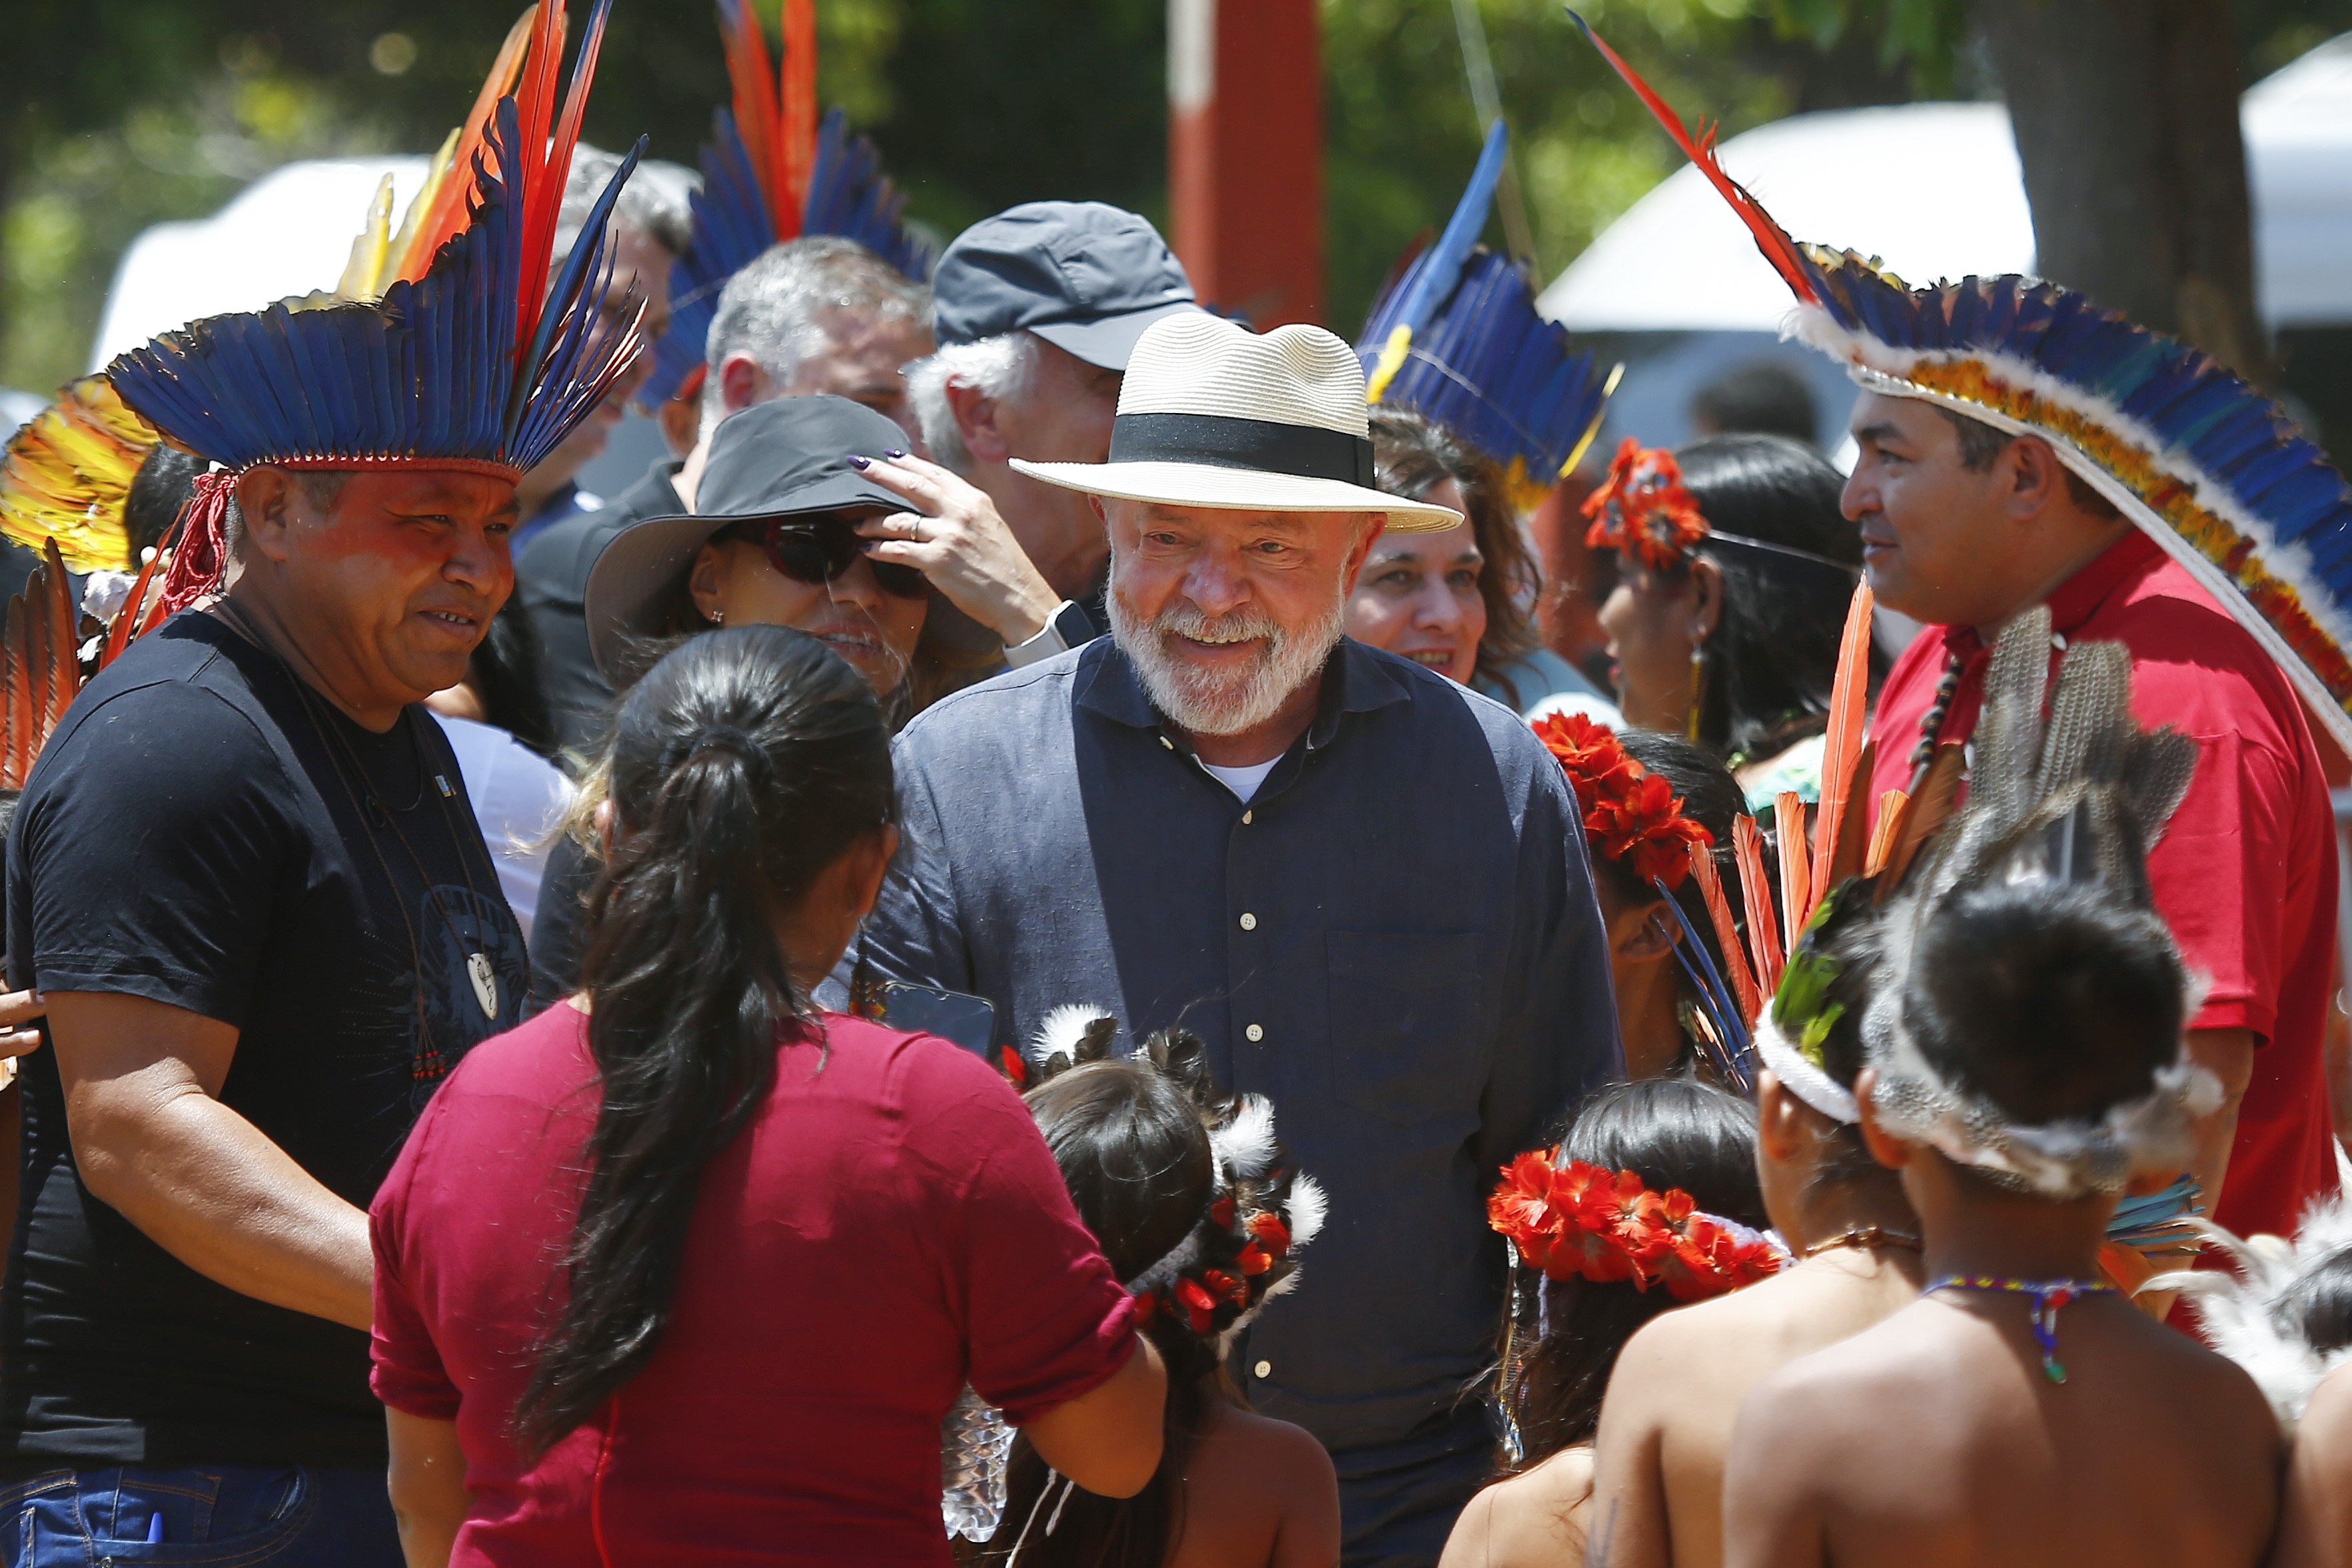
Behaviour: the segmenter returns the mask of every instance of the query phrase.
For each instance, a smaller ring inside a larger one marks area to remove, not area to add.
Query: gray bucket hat
[[[905,431],[888,417],[836,395],[782,397],[739,411],[719,424],[696,495],[697,513],[646,518],[617,533],[600,553],[587,580],[584,611],[593,658],[608,680],[625,666],[631,640],[658,635],[660,612],[705,542],[736,522],[833,512],[871,515],[908,510],[906,500],[868,479],[847,462],[850,455],[873,455],[907,444]]]

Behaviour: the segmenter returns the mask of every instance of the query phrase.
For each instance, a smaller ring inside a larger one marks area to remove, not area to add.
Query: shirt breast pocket
[[[1342,1103],[1399,1125],[1412,1126],[1474,1103],[1483,1076],[1474,1047],[1479,1007],[1478,938],[1475,935],[1392,935],[1333,932],[1327,936],[1334,1096]]]

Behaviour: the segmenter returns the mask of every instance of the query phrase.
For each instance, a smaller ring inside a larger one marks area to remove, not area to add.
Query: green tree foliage
[[[512,14],[473,0],[36,0],[12,8],[0,105],[0,382],[42,391],[79,371],[117,257],[145,225],[210,213],[259,172],[292,158],[433,147],[467,105]],[[1165,0],[819,0],[823,92],[876,136],[917,217],[947,233],[1019,199],[1098,197],[1165,216]],[[1688,111],[1724,119],[1727,135],[1792,110],[1899,100],[1925,91],[1990,92],[1958,0],[1595,0],[1587,12],[1628,57]],[[1450,0],[1323,0],[1330,322],[1344,333],[1358,326],[1379,283],[1419,231],[1443,222],[1475,158],[1478,139]],[[1480,0],[1541,266],[1554,272],[1677,162],[1678,156],[1572,30],[1552,0]],[[619,0],[588,120],[589,137],[610,147],[648,132],[655,155],[690,162],[726,87],[715,26],[705,0]],[[2352,0],[2240,0],[2249,80],[2352,23]]]

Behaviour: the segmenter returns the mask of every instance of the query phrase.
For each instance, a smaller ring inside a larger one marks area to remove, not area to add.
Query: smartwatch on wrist
[[[1027,641],[1007,646],[1004,653],[1009,668],[1019,669],[1090,642],[1097,634],[1092,622],[1079,604],[1066,600],[1049,619],[1044,628]]]

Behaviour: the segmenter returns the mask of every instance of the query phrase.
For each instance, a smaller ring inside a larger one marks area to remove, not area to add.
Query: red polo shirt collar
[[[2066,580],[2047,599],[2053,634],[2072,640],[2079,631],[2095,620],[2107,602],[2137,579],[2163,555],[2163,548],[2136,527]],[[1973,626],[1941,627],[1941,640],[1947,657],[1956,656],[1968,665],[1989,655],[1989,646]]]

